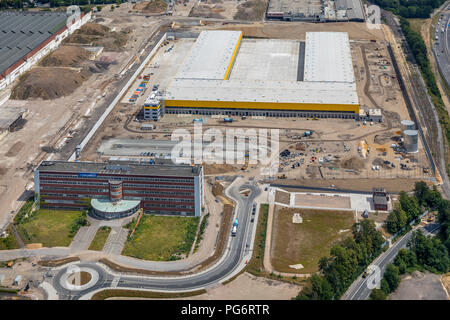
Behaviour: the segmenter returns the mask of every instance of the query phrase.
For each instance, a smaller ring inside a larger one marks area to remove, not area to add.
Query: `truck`
[[[224,120],[223,118],[224,122],[231,122],[229,123],[233,122],[233,119],[232,118],[224,118]]]
[[[234,221],[233,226],[237,227],[238,225],[238,219],[237,217]]]
[[[305,131],[303,136],[306,137],[310,136],[314,133],[311,131]]]

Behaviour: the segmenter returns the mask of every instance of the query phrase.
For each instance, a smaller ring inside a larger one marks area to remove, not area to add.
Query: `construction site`
[[[278,174],[271,178],[286,181],[324,180],[331,186],[334,180],[373,178],[382,179],[433,179],[429,161],[415,131],[413,152],[407,152],[404,145],[404,131],[417,128],[402,126],[401,121],[410,118],[384,41],[353,39],[347,42],[349,55],[345,56],[345,50],[332,42],[343,43],[338,37],[346,37],[346,33],[304,33],[305,39],[250,39],[239,33],[221,34],[224,54],[205,59],[200,50],[208,50],[208,33],[198,40],[194,32],[169,33],[135,82],[122,97],[121,102],[111,113],[100,130],[83,149],[82,160],[135,159],[170,158],[171,149],[177,143],[170,140],[173,129],[184,128],[192,132],[195,123],[201,122],[204,129],[215,128],[224,132],[228,128],[261,129],[280,129],[280,160]],[[270,100],[272,94],[280,99],[289,99],[288,94],[275,94],[276,90],[286,92],[287,86],[298,86],[292,94],[300,99],[321,99],[314,111],[301,109],[311,108],[310,101],[294,101],[296,110],[287,110],[286,104],[272,101],[271,111],[259,107]],[[259,165],[228,165],[205,165],[205,174],[240,173],[250,176],[259,176]],[[324,63],[329,56],[320,56],[316,51],[326,44],[342,57]],[[334,111],[338,100],[348,101],[348,112]],[[337,85],[340,89],[332,103],[323,100]],[[146,120],[145,114],[151,107],[161,112],[156,118],[152,110]],[[229,108],[234,101],[220,102],[228,99],[226,95],[232,95],[237,108]],[[261,93],[255,93],[252,83],[258,84]],[[326,112],[319,108],[329,108]],[[228,108],[221,106],[223,102]]]

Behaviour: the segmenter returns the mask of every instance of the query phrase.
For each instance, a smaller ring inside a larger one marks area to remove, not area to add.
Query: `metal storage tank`
[[[407,152],[409,153],[413,153],[418,151],[418,131],[416,130],[405,130],[403,132],[404,146]]]
[[[409,130],[413,130],[417,129],[415,127],[415,123],[413,121],[409,120],[403,120],[401,121],[402,131]]]

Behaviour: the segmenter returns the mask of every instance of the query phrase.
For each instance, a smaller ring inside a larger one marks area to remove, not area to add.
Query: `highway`
[[[435,33],[431,35],[434,41],[435,58],[438,65],[441,73],[444,79],[448,86],[450,86],[450,52],[449,48],[450,36],[449,28],[448,26],[450,22],[450,11],[444,10],[441,16],[439,21],[436,26]],[[441,31],[443,27],[444,31]]]
[[[125,275],[117,275],[111,273],[98,264],[94,263],[80,263],[76,266],[90,268],[96,270],[99,274],[98,280],[94,285],[87,289],[79,291],[75,290],[70,290],[61,285],[61,279],[66,273],[67,267],[60,270],[56,273],[52,280],[52,284],[58,293],[60,299],[77,299],[93,291],[103,288],[142,289],[162,291],[189,291],[201,289],[214,285],[218,283],[234,272],[241,266],[244,267],[243,260],[249,247],[251,248],[252,231],[254,223],[251,222],[251,214],[253,201],[261,193],[260,189],[256,185],[247,183],[237,183],[230,186],[227,191],[229,196],[233,198],[237,204],[236,208],[239,221],[238,231],[236,236],[231,239],[230,246],[226,250],[225,254],[215,265],[204,271],[189,276],[167,277],[157,277]],[[252,193],[246,198],[242,197],[239,193],[240,188],[250,189]]]
[[[397,254],[400,249],[405,248],[408,242],[412,235],[413,231],[418,230],[414,228],[406,234],[391,246],[387,251],[383,253],[376,259],[371,264],[379,267],[381,272],[381,279],[383,275],[387,265],[393,261]],[[341,300],[366,300],[370,295],[371,291],[368,287],[368,282],[371,277],[362,278],[360,275],[356,281],[350,286],[346,293],[342,296]],[[420,228],[424,233],[426,235],[430,235],[435,233],[439,229],[439,225],[434,223],[429,224]]]

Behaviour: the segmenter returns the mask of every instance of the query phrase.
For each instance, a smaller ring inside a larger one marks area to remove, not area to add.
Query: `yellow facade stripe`
[[[178,107],[201,108],[216,108],[223,109],[227,108],[234,109],[263,109],[282,110],[305,111],[337,111],[341,112],[344,111],[348,112],[359,113],[359,104],[330,104],[308,103],[286,103],[264,102],[246,102],[224,101],[205,101],[183,100],[165,100],[165,107]]]
[[[229,73],[234,62],[236,54],[239,48],[243,33],[241,31],[241,33],[236,46],[233,54],[225,75],[224,80],[227,80],[229,75]]]
[[[144,109],[159,109],[161,105],[160,103],[158,106],[144,106]]]

